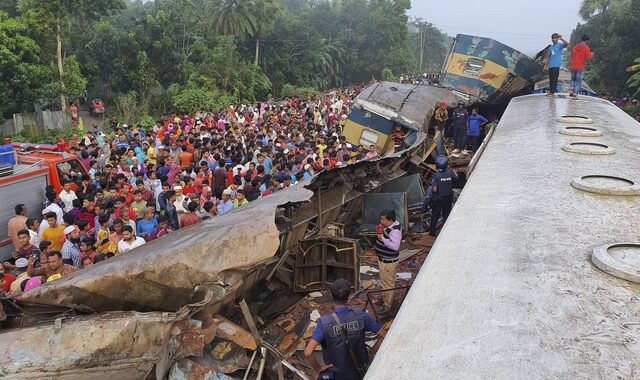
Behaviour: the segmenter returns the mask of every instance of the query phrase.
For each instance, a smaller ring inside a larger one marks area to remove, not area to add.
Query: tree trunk
[[[62,54],[62,44],[60,23],[58,22],[57,26],[56,39],[57,48],[56,55],[60,80],[60,93],[61,109],[64,113],[66,110],[66,99],[64,94],[65,90],[64,80],[63,82],[64,74]]]
[[[257,66],[258,66],[259,62],[259,51],[260,39],[256,37],[255,54],[254,65]]]

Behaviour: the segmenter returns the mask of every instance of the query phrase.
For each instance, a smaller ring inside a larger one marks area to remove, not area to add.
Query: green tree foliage
[[[27,25],[18,18],[10,18],[6,13],[0,12],[0,70],[1,74],[0,79],[0,118],[10,118],[13,113],[32,108],[32,103],[39,98],[42,91],[42,84],[47,82],[53,73],[47,65],[41,64],[40,55],[40,48],[35,40],[27,36]]]
[[[589,35],[591,49],[594,53],[594,59],[588,67],[586,81],[597,91],[602,94],[609,93],[617,95],[625,95],[628,89],[627,82],[630,76],[625,71],[627,67],[637,56],[640,51],[640,39],[636,36],[640,35],[640,0],[622,0],[612,5],[610,1],[604,11],[594,15],[584,24],[578,25],[572,34],[571,39],[572,44],[578,44],[583,33]]]
[[[439,71],[441,68],[450,47],[451,39],[431,24],[419,18],[410,21],[409,26],[409,46],[414,55],[411,67],[412,72],[417,74],[426,72]],[[420,58],[422,54],[422,66]]]
[[[636,92],[631,96],[636,97],[640,97],[640,56],[634,60],[635,64],[627,68],[627,71],[634,74],[630,77],[627,83],[629,87]]]
[[[580,8],[578,12],[582,19],[586,21],[590,20],[594,15],[606,12],[612,7],[616,7],[624,4],[625,0],[583,0]]]
[[[64,76],[64,58],[65,54],[63,41],[67,41],[72,33],[71,26],[73,17],[85,20],[91,20],[99,18],[104,13],[113,9],[121,9],[124,5],[123,0],[19,0],[18,9],[33,31],[40,37],[40,41],[45,43],[55,40],[55,54],[58,70],[58,79],[61,109],[65,110],[66,106],[65,93],[65,82],[75,78],[75,72],[72,79]]]
[[[268,97],[365,82],[382,78],[385,67],[397,75],[418,70],[417,55],[423,49],[423,70],[436,69],[445,52],[443,35],[429,24],[416,44],[416,30],[410,28],[407,12],[411,0],[66,0],[10,0],[4,7],[9,13],[0,17],[0,29],[11,31],[0,36],[9,51],[0,57],[3,71],[15,77],[12,81],[0,78],[3,100],[0,111],[6,114],[31,107],[34,100],[43,99],[61,105],[63,98],[77,98],[86,86],[90,98],[102,98],[129,122],[144,120],[148,114],[166,113],[176,109],[187,111],[208,106],[226,106],[235,102],[254,102]]]

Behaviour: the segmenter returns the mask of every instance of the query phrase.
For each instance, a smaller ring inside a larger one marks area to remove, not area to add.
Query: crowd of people
[[[379,156],[375,146],[366,148],[347,143],[342,131],[352,102],[362,88],[356,87],[351,89],[333,90],[323,96],[293,97],[278,103],[271,100],[254,105],[231,106],[219,112],[201,112],[191,115],[173,114],[162,118],[151,128],[121,124],[113,118],[106,130],[94,129],[57,144],[82,160],[88,172],[78,178],[63,181],[63,189],[57,192],[50,186],[45,189],[46,199],[43,205],[42,219],[29,219],[25,204],[15,205],[16,216],[9,221],[9,234],[15,250],[11,258],[3,263],[1,275],[5,291],[27,291],[41,283],[53,280],[111,257],[120,255],[174,231],[226,213],[307,179],[322,171]]]

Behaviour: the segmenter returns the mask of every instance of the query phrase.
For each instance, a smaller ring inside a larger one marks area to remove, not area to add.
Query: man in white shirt
[[[64,224],[63,217],[64,213],[63,209],[59,206],[61,199],[59,196],[52,192],[46,194],[47,199],[50,203],[47,207],[43,209],[42,214],[43,216],[50,212],[54,212],[56,215],[57,222],[60,226]],[[42,223],[46,227],[46,223]]]
[[[133,249],[143,245],[146,243],[144,239],[140,237],[136,237],[133,232],[133,229],[128,225],[124,225],[121,230],[123,238],[118,242],[118,250],[121,255]]]
[[[73,207],[72,203],[74,199],[77,199],[75,192],[71,190],[71,182],[67,180],[63,182],[63,189],[59,194],[60,199],[64,202],[65,206],[64,208],[64,212],[69,212]]]

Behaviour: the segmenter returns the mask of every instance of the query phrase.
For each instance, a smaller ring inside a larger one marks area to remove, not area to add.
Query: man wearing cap
[[[232,193],[234,193],[229,189],[225,189],[222,194],[222,199],[220,202],[217,207],[217,215],[222,215],[230,211],[234,208],[234,203],[232,199],[231,198]]]
[[[557,33],[553,33],[551,37],[552,44],[548,48],[548,63],[549,85],[549,89],[548,96],[554,96],[557,90],[560,67],[562,63],[563,50],[569,45],[569,42],[565,40],[562,36]],[[559,42],[560,39],[563,42]]]
[[[81,240],[78,228],[74,225],[69,225],[71,226],[66,227],[63,232],[66,239],[62,247],[61,251],[63,262],[72,265],[78,269],[82,268],[81,253],[79,245]]]
[[[28,280],[30,277],[27,272],[28,264],[28,259],[22,257],[17,259],[15,263],[15,267],[17,272],[17,276],[10,286],[10,292],[15,295],[20,294],[22,290],[21,286],[22,282]]]
[[[348,306],[348,299],[351,292],[351,285],[346,279],[338,279],[331,284],[331,294],[335,304],[334,313],[321,317],[318,321],[310,341],[304,350],[304,354],[314,370],[314,374],[317,378],[320,373],[332,375],[331,379],[340,380],[363,379],[370,358],[376,353],[384,337],[386,332],[366,311],[352,308]],[[365,332],[375,333],[379,338],[376,343],[368,353],[365,341]],[[322,350],[324,365],[319,364],[314,355],[315,347],[322,345]]]

